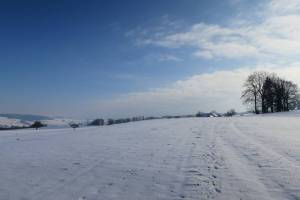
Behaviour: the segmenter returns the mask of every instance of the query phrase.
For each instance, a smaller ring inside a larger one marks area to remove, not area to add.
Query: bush
[[[70,123],[69,125],[72,129],[73,127],[73,131],[74,130],[79,127],[79,124],[75,123]]]
[[[29,127],[34,128],[37,130],[40,128],[45,127],[48,125],[44,124],[40,121],[36,121]]]
[[[196,117],[209,117],[210,115],[210,113],[198,112],[196,115]]]
[[[225,116],[230,117],[236,115],[236,111],[233,109],[231,109],[225,113]]]

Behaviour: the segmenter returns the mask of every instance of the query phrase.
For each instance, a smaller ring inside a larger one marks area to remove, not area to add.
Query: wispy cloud
[[[148,45],[154,45],[169,48],[191,47],[195,49],[194,56],[208,59],[215,58],[225,58],[229,59],[244,58],[254,58],[258,60],[275,59],[292,59],[300,55],[300,15],[298,11],[300,10],[300,0],[294,0],[286,1],[280,0],[274,0],[265,5],[260,20],[244,20],[240,18],[232,21],[232,23],[226,26],[222,26],[217,24],[198,23],[193,25],[186,31],[179,31],[175,33],[161,35],[158,37],[155,35],[139,40],[139,44]]]
[[[269,14],[280,15],[299,14],[300,8],[300,1],[298,0],[271,0],[269,4],[267,6],[267,12],[268,10]]]
[[[170,53],[149,53],[142,58],[144,63],[149,63],[153,64],[169,62],[180,62],[184,61],[184,59],[176,55],[174,55]]]
[[[164,54],[160,55],[160,61],[168,61],[179,62],[183,61],[183,59],[177,56],[176,56],[169,54]]]
[[[184,20],[179,20],[172,17],[167,14],[165,14],[147,25],[139,26],[136,27],[125,32],[125,37],[132,38],[135,42],[135,44],[139,46],[141,45],[150,44],[154,41],[150,38],[160,38],[164,36],[169,34],[173,34],[181,30],[188,25],[186,23]],[[153,26],[149,25],[150,24],[154,25]]]

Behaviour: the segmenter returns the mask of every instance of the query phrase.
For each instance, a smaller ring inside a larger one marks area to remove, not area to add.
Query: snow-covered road
[[[147,121],[94,128],[82,128],[74,131],[70,129],[50,130],[25,130],[0,132],[0,200],[101,200],[146,200],[213,199],[237,200],[244,199],[262,200],[267,199],[300,199],[300,117],[292,115],[263,116],[221,118],[197,118]]]

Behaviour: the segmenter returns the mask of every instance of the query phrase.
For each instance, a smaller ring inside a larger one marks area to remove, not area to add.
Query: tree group
[[[244,89],[241,97],[244,103],[248,105],[253,106],[253,110],[256,114],[260,113],[277,112],[287,111],[292,110],[297,108],[299,96],[298,95],[298,88],[296,84],[291,81],[285,80],[279,77],[275,74],[264,72],[255,72],[250,74],[244,84]]]
[[[29,127],[34,128],[37,130],[40,128],[47,126],[48,125],[44,124],[40,121],[36,121]]]

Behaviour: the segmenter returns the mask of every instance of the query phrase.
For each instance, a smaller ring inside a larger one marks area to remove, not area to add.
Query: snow
[[[84,124],[85,122],[85,121],[77,119],[65,118],[52,118],[54,119],[44,120],[40,120],[43,124],[47,124],[47,127],[45,128],[64,128],[69,127],[69,123],[73,122],[78,123]],[[18,119],[13,119],[4,117],[0,117],[0,127],[3,127],[8,128],[13,126],[16,127],[30,126],[35,121],[25,121]]]
[[[4,128],[9,127],[15,126],[19,127],[26,126],[30,123],[29,122],[20,120],[18,119],[11,119],[4,117],[0,117],[0,127],[6,127]]]
[[[70,129],[56,129],[4,131],[0,132],[0,199],[7,200],[95,200],[99,199],[112,200],[118,199],[127,200],[144,200],[214,199],[239,200],[300,199],[300,113],[289,113],[241,117],[217,118],[196,118],[153,120],[108,126],[80,128],[74,131]]]
[[[53,118],[55,119],[47,120],[42,120],[42,123],[47,124],[47,127],[45,128],[64,128],[69,127],[69,124],[72,123],[85,124],[85,121],[83,120],[67,118]]]

